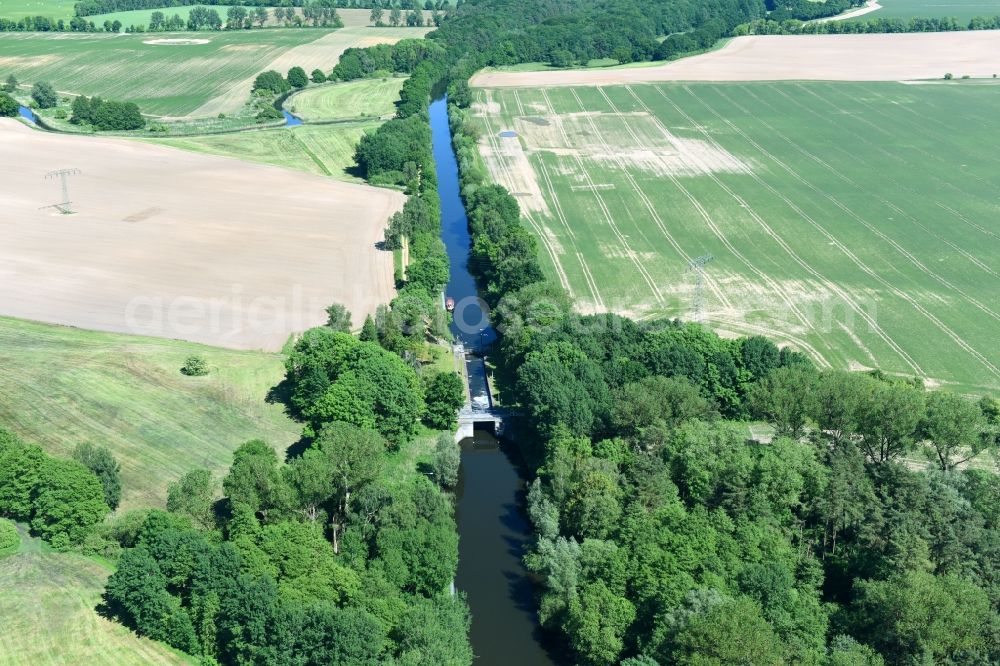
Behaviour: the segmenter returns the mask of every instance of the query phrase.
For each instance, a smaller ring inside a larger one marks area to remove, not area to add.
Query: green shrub
[[[0,556],[12,553],[17,549],[20,543],[20,538],[15,527],[14,523],[8,520],[0,518]]]
[[[300,89],[306,87],[310,81],[302,67],[297,66],[291,68],[288,72],[287,79],[287,83],[294,88]]]
[[[207,362],[202,356],[191,356],[186,359],[184,366],[181,369],[182,374],[189,376],[203,376],[207,375],[209,371]]]
[[[267,106],[260,111],[256,116],[256,120],[259,122],[264,122],[272,120],[279,120],[284,117],[281,111],[271,106]]]
[[[252,88],[253,92],[264,91],[276,94],[280,94],[289,91],[291,86],[280,73],[270,70],[262,73],[256,77]]]
[[[32,91],[32,99],[38,108],[44,109],[53,108],[57,105],[58,98],[54,90],[50,84],[41,80],[35,84]]]
[[[18,104],[15,99],[5,92],[0,92],[0,117],[15,117],[18,113]]]

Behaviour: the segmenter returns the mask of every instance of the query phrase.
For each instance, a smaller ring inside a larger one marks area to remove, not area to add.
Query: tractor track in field
[[[946,133],[954,132],[956,126],[961,127],[961,123],[951,126],[933,117],[921,115],[912,109],[905,103],[896,103],[890,98],[876,90],[872,89],[865,92],[886,104],[892,104],[894,108],[905,112],[922,123],[930,122],[939,127]],[[988,150],[984,153],[978,153],[981,157],[1000,166],[1000,162],[995,151]],[[940,108],[929,100],[921,99],[921,103],[930,108],[937,109]],[[870,104],[865,105],[885,117],[885,112]],[[981,125],[987,124],[987,119],[977,118],[976,121]],[[987,146],[986,143],[977,143],[976,146]],[[918,123],[917,128],[922,129]]]
[[[675,175],[668,173],[667,177],[676,188],[681,192],[691,205],[695,209],[706,225],[727,249],[766,283],[770,284],[768,277],[757,269],[735,248],[722,231],[710,214],[698,200],[679,180]],[[672,135],[663,128],[661,124],[656,121],[655,125],[668,141],[672,140]],[[721,291],[714,280],[709,279],[709,283],[715,293],[722,299]],[[647,110],[651,117],[655,118],[646,106],[635,95],[631,88],[626,86],[627,90],[636,98],[637,102]],[[780,290],[773,286],[776,292],[783,296]],[[823,359],[819,354],[818,358]]]
[[[795,306],[783,289],[765,273],[752,264],[732,243],[726,236],[707,210],[695,196],[674,176],[670,173],[669,177],[672,183],[686,197],[702,218],[708,227],[725,247],[752,272],[756,275],[778,295],[788,308],[799,320],[807,330],[811,328],[809,322]],[[653,121],[655,126],[668,142],[673,143],[674,137],[663,125],[648,106],[643,102],[630,86],[625,86],[626,90],[645,111]],[[822,365],[829,365],[823,356],[810,346],[805,346],[812,350],[815,358]],[[606,99],[613,110],[617,108],[605,94]],[[785,337],[791,337],[785,333]]]
[[[735,331],[742,331],[765,336],[780,341],[784,340],[794,344],[807,353],[824,369],[832,369],[832,365],[809,343],[802,338],[783,330],[771,328],[758,323],[753,323],[742,320],[710,314],[708,319],[713,322],[717,322]]]
[[[596,281],[584,256],[576,243],[576,234],[565,215],[547,169],[542,159],[538,159],[539,172],[543,179],[553,202],[557,217],[565,228],[573,248],[574,253],[579,264],[585,280],[593,298],[595,307],[600,311],[607,311],[606,306]],[[525,118],[524,111],[519,94],[515,88],[512,94],[520,116]]]
[[[867,125],[877,132],[891,139],[895,138],[893,134],[881,125],[874,122],[864,115],[858,115],[858,120]],[[951,166],[939,155],[915,146],[910,147],[928,158],[946,166]],[[996,185],[987,181],[977,173],[968,172],[964,174],[981,183],[986,187],[993,189]],[[885,114],[877,107],[867,102],[861,102],[865,109],[885,118]],[[834,92],[848,101],[857,103],[858,101],[843,94],[842,89],[829,86],[825,88]],[[796,84],[799,89],[818,99],[830,99],[822,97],[814,91],[800,84]],[[913,129],[918,132],[924,129],[918,126]],[[898,120],[889,118],[890,122],[898,122]]]
[[[908,303],[950,338],[960,347],[976,359],[994,375],[1000,378],[1000,369],[981,353],[970,345],[961,337],[907,293],[897,288],[876,273],[870,272],[871,276],[886,287],[891,292]],[[803,109],[811,112],[809,108],[799,103],[778,88],[774,88],[777,92]],[[858,139],[878,151],[891,157],[889,153],[880,147],[870,143],[859,136]],[[841,108],[833,104],[833,108],[842,113],[846,112]],[[938,204],[957,215],[957,211],[947,208],[942,204]],[[862,261],[859,266],[864,266]]]
[[[610,229],[617,238],[625,254],[632,262],[636,269],[643,278],[658,303],[663,303],[663,297],[652,276],[639,259],[638,255],[628,242],[615,221],[606,203],[596,187],[588,169],[578,154],[575,158],[587,184],[593,191],[594,196]],[[551,108],[550,100],[543,90],[544,98]],[[595,133],[599,133],[591,120],[590,124]],[[568,143],[568,138],[564,134],[564,138]],[[560,129],[564,131],[561,124]]]
[[[765,225],[768,231],[795,262],[831,289],[860,316],[868,323],[874,333],[886,343],[905,362],[918,374],[925,374],[919,364],[886,332],[880,327],[872,316],[867,312],[843,289],[820,273],[809,263],[801,259],[787,243]],[[781,200],[803,219],[815,228],[866,272],[871,270],[851,252],[835,237],[786,197],[754,173],[752,175],[756,182]],[[747,137],[743,135],[761,152],[784,168],[788,168],[783,163]],[[675,104],[669,100],[676,110],[693,123],[692,119]],[[685,87],[687,93],[704,105],[705,104]],[[701,130],[707,140],[714,142],[708,133]],[[751,215],[756,215],[748,206],[747,208]],[[667,98],[661,89],[660,94]]]
[[[969,303],[994,319],[1000,322],[1000,315],[952,283],[929,268],[915,256],[886,234],[861,217],[838,199],[816,187],[750,137],[731,121],[725,118],[693,93],[686,85],[684,89],[703,106],[762,154],[772,161],[796,180],[817,194],[825,198],[835,206],[893,248],[908,260],[921,272],[959,295]],[[792,207],[801,215],[806,215],[786,197],[765,182],[765,187],[779,197],[788,205]],[[833,240],[831,233],[829,238]]]
[[[989,370],[1000,378],[1000,369],[974,348],[933,314],[921,305],[908,294],[894,286],[874,271],[852,253],[848,251],[842,243],[810,218],[806,218],[819,230],[832,241],[863,271],[882,284],[893,293],[908,302],[964,350],[978,360]],[[679,107],[671,101],[677,111],[690,120],[689,116]],[[768,185],[764,185],[788,203],[786,198]],[[922,375],[926,374],[912,363],[912,367]],[[701,130],[708,140],[713,141],[705,131]],[[661,95],[670,101],[662,91],[658,89]],[[759,183],[763,184],[762,180],[755,176]],[[689,92],[694,99],[699,99]],[[862,224],[868,225],[858,218]]]
[[[943,243],[960,254],[973,264],[993,277],[1000,278],[1000,274],[995,271],[972,254],[938,234],[892,202],[877,195],[873,195],[881,203],[895,212],[909,219],[913,224],[938,241]],[[754,119],[784,141],[791,147],[832,174],[858,191],[866,191],[865,187],[844,174],[827,162],[813,153],[804,149],[797,143],[788,138],[784,133],[779,131],[760,117]],[[718,88],[717,92],[728,102],[745,113],[749,116],[755,116],[750,111],[731,98],[722,90]],[[751,88],[740,88],[759,103],[777,112],[773,106],[754,92]],[[909,189],[900,182],[886,175],[886,179],[901,189]],[[830,147],[846,155],[845,151],[837,147]]]
[[[552,260],[554,268],[562,286],[572,298],[573,294],[572,287],[554,249],[546,236],[542,227],[532,217],[526,207],[519,206],[522,214],[531,226]],[[508,184],[514,184],[514,179],[495,139],[493,126],[490,120],[488,111],[483,111],[483,120],[486,126],[486,136],[494,152],[498,166],[506,174]]]
[[[823,98],[800,84],[795,84],[799,89],[824,103],[841,114],[856,119],[877,131],[890,137],[893,136],[884,129],[868,120],[860,114],[853,114],[829,100]],[[872,148],[881,154],[903,165],[909,169],[915,168],[908,161],[868,140],[856,132],[851,132],[858,138],[859,142]],[[963,190],[952,183],[927,172],[928,177],[932,178],[937,184],[958,194],[960,198],[982,201],[981,197]],[[826,116],[815,112],[799,100],[794,99],[776,87],[775,89],[798,106],[816,116]],[[941,161],[937,157],[920,149],[914,149],[936,160]],[[849,129],[850,124],[844,124],[840,130]],[[990,235],[996,237],[993,233],[986,232]],[[980,227],[975,227],[981,231],[984,230]]]
[[[685,262],[688,266],[692,263],[693,257],[685,251],[680,244],[672,235],[650,199],[615,151],[606,141],[602,132],[598,132],[595,127],[595,133],[604,147],[618,165],[622,173],[640,199],[654,223],[669,243]],[[732,305],[718,286],[715,280],[706,276],[709,286],[713,293],[727,309],[732,309]],[[622,123],[630,135],[640,146],[641,143],[627,122]],[[601,87],[596,88],[606,100],[613,111],[618,111]],[[575,98],[581,109],[585,108],[575,89],[571,89]],[[592,119],[589,124],[594,127]]]
[[[948,212],[969,226],[992,238],[1000,240],[1000,236],[972,221],[954,209],[946,205],[936,201],[937,206]]]
[[[691,258],[681,247],[677,241],[670,235],[663,220],[656,211],[648,197],[624,166],[619,160],[618,162],[626,176],[637,192],[656,223],[671,244],[685,260],[690,263]],[[672,173],[667,173],[668,178],[698,211],[710,228],[721,238],[719,231],[710,215]],[[725,307],[729,309],[733,307],[731,303],[713,278],[706,276],[706,280],[714,294]],[[638,141],[628,124],[624,123],[628,132]],[[577,102],[583,110],[585,108],[577,95]],[[598,132],[602,142],[607,147],[602,135]],[[614,110],[614,105],[609,101],[610,106]],[[548,97],[543,89],[543,93],[548,101]],[[568,138],[564,137],[568,144]]]
[[[757,213],[740,197],[714,174],[706,168],[707,175],[719,188],[725,192],[745,210],[761,227],[766,233],[777,241],[796,262],[805,268],[809,265],[799,258]],[[808,318],[802,313],[782,287],[768,275],[756,267],[726,239],[724,243],[733,252],[754,272],[766,282],[771,288],[785,303],[807,331],[813,326]],[[631,86],[625,86],[628,91],[650,116],[663,135],[671,141],[674,137],[661,121],[633,90]],[[693,125],[697,126],[692,119],[675,105],[660,89],[655,89]],[[719,147],[704,130],[700,130],[713,146]]]
[[[595,306],[603,311],[606,307],[600,293],[596,283],[583,256],[578,247],[575,234],[565,215],[560,202],[556,194],[547,168],[542,159],[538,160],[539,171],[546,188],[552,200],[557,219],[561,222],[566,231],[574,252],[581,267],[585,280],[593,298]]]

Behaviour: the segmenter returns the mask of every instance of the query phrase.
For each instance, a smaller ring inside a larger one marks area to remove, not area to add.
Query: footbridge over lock
[[[453,348],[453,353],[465,385],[465,405],[458,411],[458,429],[455,435],[456,442],[471,436],[476,429],[486,429],[497,435],[502,435],[511,415],[510,410],[495,405],[486,364],[486,356],[469,351],[461,344],[455,344]]]

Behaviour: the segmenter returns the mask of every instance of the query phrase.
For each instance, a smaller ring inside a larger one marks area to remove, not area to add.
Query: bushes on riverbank
[[[131,102],[121,102],[110,100],[103,100],[99,97],[88,98],[83,95],[75,98],[72,104],[70,122],[74,124],[88,124],[98,131],[124,131],[142,129],[147,124],[137,105]]]

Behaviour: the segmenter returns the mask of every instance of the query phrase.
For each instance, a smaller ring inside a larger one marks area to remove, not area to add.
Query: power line
[[[694,321],[701,321],[704,309],[704,293],[705,271],[705,265],[715,258],[710,254],[706,254],[689,261],[687,271],[695,273],[695,288],[692,306],[693,316]]]
[[[56,207],[63,214],[73,214],[68,189],[68,176],[81,174],[80,170],[76,168],[67,168],[48,172],[45,175],[45,180],[60,177],[62,193],[62,202],[42,207],[46,208]]]

